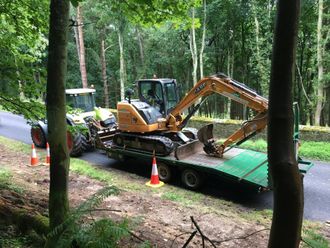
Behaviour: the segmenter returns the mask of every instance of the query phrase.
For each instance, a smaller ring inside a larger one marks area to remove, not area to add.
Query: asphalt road
[[[315,166],[308,172],[304,179],[305,202],[304,209],[304,217],[311,220],[326,221],[330,221],[330,164],[318,161],[314,161]],[[242,188],[240,185],[233,185],[226,183],[210,182],[202,190],[203,193],[226,199],[235,202],[252,209],[268,209],[272,208],[273,201],[272,196],[272,192],[265,192],[258,194],[249,192],[249,189]],[[103,151],[96,151],[89,153],[85,153],[81,158],[92,163],[97,166],[110,170],[120,170],[129,173],[134,173],[148,178],[150,174],[150,166],[144,166],[146,162],[133,160],[121,163],[107,157]],[[31,145],[32,141],[30,135],[30,126],[26,122],[23,117],[0,111],[0,135],[26,143]]]

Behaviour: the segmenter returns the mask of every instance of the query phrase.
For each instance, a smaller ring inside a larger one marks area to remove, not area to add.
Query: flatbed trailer
[[[177,159],[174,152],[167,156],[156,156],[160,180],[167,182],[171,181],[175,173],[180,173],[183,184],[188,188],[193,189],[199,188],[204,180],[209,176],[214,175],[223,180],[235,182],[251,186],[260,190],[264,190],[271,189],[272,187],[268,172],[268,162],[266,153],[233,147],[220,158],[208,155],[200,148],[192,154],[182,159]],[[132,149],[127,149],[115,146],[111,140],[104,143],[104,149],[109,157],[119,160],[123,160],[126,158],[134,158],[152,161],[153,154],[147,153]],[[313,165],[313,163],[305,161],[299,158],[298,161],[300,173],[305,174]]]

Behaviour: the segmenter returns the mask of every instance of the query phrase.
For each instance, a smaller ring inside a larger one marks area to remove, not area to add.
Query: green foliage
[[[329,247],[329,243],[327,239],[322,235],[321,235],[316,231],[318,230],[303,228],[302,235],[302,237],[304,241],[302,244],[302,247],[306,247],[325,248]]]
[[[102,247],[97,244],[110,245],[105,247],[115,247],[116,242],[126,233],[126,223],[122,223],[118,226],[109,220],[101,220],[83,225],[83,217],[87,214],[91,212],[101,204],[103,200],[111,195],[115,195],[119,193],[119,189],[113,186],[108,186],[100,190],[89,198],[75,209],[71,211],[66,221],[53,229],[48,236],[51,237],[59,236],[58,247],[69,247],[74,244],[85,245],[81,247]],[[83,241],[88,241],[87,243]]]
[[[86,61],[88,81],[97,89],[96,99],[99,106],[104,104],[100,57],[100,37],[105,39],[108,82],[110,91],[110,105],[114,108],[119,100],[120,85],[118,31],[123,31],[125,65],[127,73],[127,84],[125,88],[131,87],[134,81],[141,78],[151,78],[154,73],[159,77],[176,78],[181,88],[181,93],[185,94],[193,85],[190,74],[192,69],[189,45],[189,31],[186,27],[191,24],[190,15],[192,7],[196,10],[195,23],[199,24],[203,17],[201,0],[178,1],[168,0],[112,1],[108,0],[94,1],[71,0],[73,6],[82,5],[84,19],[84,36],[86,52]],[[221,71],[246,84],[264,96],[268,96],[268,89],[273,31],[274,14],[276,10],[276,1],[251,1],[213,0],[206,3],[206,44],[203,56],[204,63],[204,75],[210,75]],[[0,86],[0,104],[6,106],[7,110],[22,113],[29,118],[37,119],[33,115],[43,116],[44,111],[34,104],[45,99],[45,89],[49,4],[48,0],[27,0],[23,2],[5,0],[0,3]],[[299,102],[301,113],[301,123],[306,124],[311,122],[316,101],[317,71],[316,48],[317,34],[318,0],[304,0],[301,4],[301,16],[297,47],[296,70],[293,90],[294,100]],[[210,96],[201,108],[200,113],[213,118],[226,117],[230,114],[233,119],[244,118],[242,108],[234,104],[230,105],[227,99],[216,96]],[[81,87],[81,79],[74,29],[69,30],[67,87]],[[328,2],[324,1],[324,14],[323,37],[324,47],[328,48],[330,40],[328,23],[330,19]],[[325,53],[323,58],[324,68],[324,86],[328,90],[330,57],[329,53]],[[323,125],[330,125],[329,98],[329,91],[325,95],[326,101],[323,110]],[[196,27],[196,40],[199,47],[202,35],[201,29]],[[29,112],[24,109],[36,108]],[[71,8],[74,16],[75,8]],[[8,99],[12,103],[5,103]]]
[[[322,142],[306,141],[302,141],[301,145],[299,149],[299,155],[304,158],[313,159],[324,161],[330,161],[330,143],[328,142]],[[249,140],[245,142],[241,145],[239,147],[247,149],[250,149],[258,151],[267,152],[267,143],[265,140],[261,139],[256,139],[258,140]]]
[[[101,247],[108,248],[121,247],[117,244],[119,240],[129,235],[128,228],[128,221],[123,221],[120,223],[116,223],[109,219],[101,219],[88,225],[84,225],[82,229],[77,233],[73,237],[73,243],[79,247],[84,248],[97,248]]]
[[[303,141],[299,149],[299,153],[302,157],[311,158],[323,161],[330,161],[330,143],[328,142],[317,142],[307,141]]]
[[[28,153],[31,152],[31,148],[30,145],[25,144],[21,142],[19,142],[6,138],[2,136],[0,136],[0,143],[4,145],[11,150],[21,152],[26,154],[30,154]]]
[[[7,248],[28,248],[43,247],[44,242],[42,238],[36,234],[37,233],[31,232],[26,234],[18,233],[10,227],[6,226],[2,226],[4,227],[0,227],[0,247]]]
[[[4,110],[6,110],[16,114],[19,114],[24,115],[24,118],[31,121],[36,120],[44,119],[45,117],[46,110],[45,105],[41,102],[37,100],[31,99],[23,99],[23,100],[18,97],[5,95],[0,93],[0,104]]]
[[[113,177],[108,173],[104,173],[104,171],[96,168],[92,166],[90,166],[90,164],[82,160],[73,158],[72,160],[71,158],[70,169],[71,171],[84,175],[88,176],[91,178],[104,182],[110,183],[113,181]]]
[[[0,190],[3,189],[8,189],[6,190],[14,191],[21,194],[22,193],[24,192],[24,189],[12,183],[12,175],[9,171],[2,168],[0,168]]]
[[[36,0],[18,1],[5,0],[0,2],[0,51],[1,55],[0,64],[0,93],[14,97],[18,95],[22,97],[32,98],[39,97],[44,91],[45,65],[43,60],[46,54],[45,51],[47,45],[46,32],[48,28],[48,6],[49,2],[46,0],[38,1]]]

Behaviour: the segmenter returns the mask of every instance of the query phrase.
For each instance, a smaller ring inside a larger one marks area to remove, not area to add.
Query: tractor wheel
[[[67,140],[69,152],[71,157],[77,157],[81,156],[84,151],[84,148],[82,143],[82,139],[83,135],[79,133],[71,134],[73,133],[67,132]]]
[[[85,135],[81,135],[82,144],[84,151],[92,151],[94,147],[91,141],[89,141],[87,137]]]
[[[182,181],[185,186],[186,187],[190,189],[195,190],[199,188],[201,186],[202,182],[202,178],[201,174],[194,170],[190,169],[187,169],[182,172]]]
[[[159,178],[160,180],[166,183],[170,181],[172,178],[172,172],[170,166],[166,165],[168,164],[162,163],[158,163],[157,168],[158,166],[158,170]]]
[[[32,140],[36,147],[43,148],[45,148],[47,143],[46,136],[40,125],[33,125],[31,128],[31,136]]]

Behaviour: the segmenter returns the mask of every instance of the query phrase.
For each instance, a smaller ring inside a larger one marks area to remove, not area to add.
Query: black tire
[[[39,125],[33,125],[30,132],[31,134],[31,138],[35,146],[41,148],[46,148],[46,142],[47,144],[46,136],[41,126]]]
[[[72,136],[72,148],[70,152],[70,156],[73,157],[77,157],[81,156],[84,151],[84,148],[82,143],[83,135],[80,133],[74,133],[76,134],[71,134]]]
[[[183,170],[181,178],[184,185],[188,188],[194,190],[199,189],[202,184],[202,178],[201,174],[195,171],[196,170],[189,169]]]
[[[158,170],[159,178],[160,180],[166,183],[171,181],[172,177],[172,172],[171,167],[164,163],[158,163],[157,168],[158,166]]]
[[[93,144],[88,139],[85,135],[81,135],[82,144],[84,152],[85,151],[92,151],[94,148]]]

